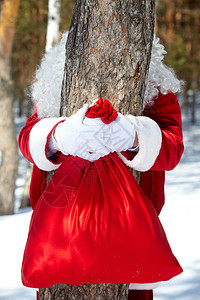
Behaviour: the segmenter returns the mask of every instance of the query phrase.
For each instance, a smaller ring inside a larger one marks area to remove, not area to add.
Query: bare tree
[[[48,52],[58,41],[59,23],[60,11],[60,7],[61,5],[60,0],[49,0],[48,3],[48,20],[47,29],[46,42],[46,46],[45,51]]]
[[[0,171],[1,174],[0,179],[0,215],[11,214],[14,212],[14,194],[18,163],[18,155],[16,138],[13,117],[13,86],[10,73],[11,71],[11,58],[13,39],[20,0],[5,0],[1,3],[0,10],[0,109],[1,113],[0,122]]]
[[[125,0],[75,0],[73,15],[66,48],[66,59],[62,93],[61,114],[66,115],[72,114],[86,102],[91,104],[96,99],[100,97],[108,99],[119,112],[126,113],[131,113],[137,115],[141,114],[142,103],[147,79],[153,35],[154,27],[154,20],[155,0],[137,0],[133,1]],[[98,284],[75,286],[59,284],[46,289],[40,289],[39,296],[40,300],[65,299],[107,299],[127,299],[128,293],[128,284],[119,284],[108,283],[104,284]]]

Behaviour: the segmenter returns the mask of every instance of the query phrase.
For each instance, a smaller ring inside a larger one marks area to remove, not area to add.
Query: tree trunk
[[[27,166],[25,181],[24,185],[23,192],[21,200],[20,208],[24,208],[30,206],[30,185],[31,181],[32,171],[33,168],[31,163],[29,163],[28,168]]]
[[[103,284],[98,284],[75,286],[77,285],[69,285],[59,284],[49,288],[44,289],[40,289],[39,294],[39,299],[42,300],[48,300],[52,299],[59,300],[63,299],[66,300],[89,300],[87,299],[96,300],[126,300],[128,296],[128,285],[124,284],[119,285],[111,283],[107,283]]]
[[[66,48],[66,60],[63,84],[61,110],[61,114],[66,115],[72,114],[86,102],[90,104],[95,100],[101,97],[108,99],[116,109],[123,113],[127,112],[140,115],[145,88],[145,83],[148,72],[154,27],[154,9],[155,5],[154,0],[135,1],[121,0],[114,1],[110,0],[101,0],[97,1],[91,0],[76,0],[74,7],[73,16]]]
[[[193,93],[192,97],[191,108],[191,122],[194,123],[196,122],[196,104],[197,88],[198,84],[197,83],[197,73],[194,69],[192,77],[192,85],[191,83]]]
[[[61,115],[70,115],[75,112],[86,102],[90,104],[100,97],[107,98],[120,113],[130,113],[136,115],[141,115],[142,103],[146,86],[154,28],[154,13],[155,5],[154,0],[137,0],[133,1],[125,0],[75,0],[73,15],[66,48],[66,59],[63,82],[61,108]],[[46,289],[41,289],[39,293],[40,300],[77,299],[106,299],[127,299],[128,295],[128,284],[120,284],[108,283],[104,284],[73,286],[60,284]]]
[[[18,163],[18,155],[16,137],[14,125],[13,110],[13,86],[10,74],[10,66],[12,45],[15,27],[19,4],[19,0],[5,0],[1,6],[0,25],[0,109],[1,113],[0,122],[0,150],[1,154],[0,171],[1,175],[0,180],[0,215],[11,214],[14,212],[14,194]]]

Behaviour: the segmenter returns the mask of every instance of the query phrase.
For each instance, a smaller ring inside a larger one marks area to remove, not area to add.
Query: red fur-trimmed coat
[[[129,151],[123,152],[120,156],[125,164],[137,170],[141,171],[140,185],[143,191],[153,204],[158,214],[159,214],[164,204],[164,194],[165,172],[173,169],[179,163],[183,150],[181,112],[177,98],[172,92],[165,95],[159,95],[154,101],[154,105],[146,105],[143,113],[143,117],[128,116],[130,121],[134,124],[139,138],[139,149],[138,153]],[[62,155],[59,152],[50,159],[47,156],[47,151],[48,139],[57,124],[63,121],[63,118],[49,118],[40,120],[37,115],[37,108],[22,129],[19,136],[19,146],[22,153],[29,161],[33,163],[33,170],[30,191],[30,199],[33,210],[45,187],[47,172],[58,168],[60,164]]]

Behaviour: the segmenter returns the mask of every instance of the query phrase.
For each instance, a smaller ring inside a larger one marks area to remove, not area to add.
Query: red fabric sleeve
[[[46,187],[47,177],[47,173],[48,172],[40,170],[34,163],[32,174],[30,188],[30,202],[32,209],[34,209],[39,199]]]
[[[171,170],[176,167],[182,155],[184,148],[183,144],[182,127],[181,112],[179,104],[176,96],[172,93],[168,93],[167,95],[160,95],[153,106],[147,106],[144,111],[144,115],[153,119],[159,125],[162,132],[162,143],[161,147],[160,152],[151,170],[158,171],[167,171]]]
[[[36,123],[40,121],[37,114],[37,107],[36,107],[31,117],[29,117],[25,125],[22,129],[19,135],[18,142],[20,150],[25,158],[31,162],[31,163],[35,164],[35,163],[31,155],[30,149],[29,146],[29,139],[30,133],[33,127]],[[60,164],[64,159],[63,155],[59,152],[58,152],[54,154],[50,157],[47,157],[47,151],[48,141],[50,136],[57,125],[61,122],[63,122],[63,120],[59,120],[51,130],[48,135],[47,138],[46,146],[45,150],[46,158],[54,164]]]
[[[37,109],[35,106],[35,109],[31,117],[29,117],[25,125],[20,132],[18,140],[19,147],[21,152],[22,152],[23,156],[32,163],[34,163],[34,162],[30,153],[29,145],[28,140],[29,142],[29,138],[30,132],[34,125],[40,120],[37,115]]]
[[[30,161],[33,165],[33,169],[30,188],[30,200],[32,208],[34,209],[36,204],[42,193],[46,187],[46,182],[47,172],[45,171],[40,170],[35,164],[30,153],[29,144],[29,136],[32,129],[35,124],[40,120],[37,115],[37,109],[36,107],[32,115],[27,121],[25,125],[20,132],[18,141],[20,150],[25,158]],[[65,156],[60,152],[54,154],[51,158],[49,158],[53,163],[57,163],[57,164],[61,163],[65,160]]]

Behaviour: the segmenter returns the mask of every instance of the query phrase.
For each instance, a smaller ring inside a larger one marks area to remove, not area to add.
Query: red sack
[[[58,283],[72,284],[76,285],[112,282],[117,283],[150,283],[168,280],[182,272],[180,265],[172,253],[162,226],[151,203],[145,196],[128,168],[120,159],[116,153],[112,153],[92,163],[78,157],[67,156],[51,179],[49,184],[40,198],[34,210],[32,217],[22,265],[22,280],[24,285],[29,287],[40,288],[48,287]]]

